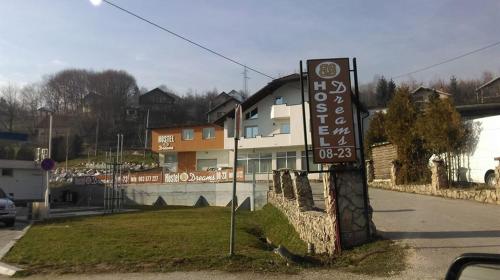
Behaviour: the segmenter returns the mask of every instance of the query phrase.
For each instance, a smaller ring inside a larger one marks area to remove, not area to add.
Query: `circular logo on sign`
[[[189,179],[189,175],[186,173],[181,173],[179,177],[180,181],[183,181],[184,182],[188,180]]]
[[[340,66],[337,64],[333,62],[323,62],[319,64],[316,67],[315,71],[318,76],[324,79],[332,79],[339,75],[340,71]]]

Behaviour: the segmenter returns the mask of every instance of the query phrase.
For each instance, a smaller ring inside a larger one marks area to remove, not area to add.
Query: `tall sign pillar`
[[[338,248],[348,248],[365,243],[369,240],[371,235],[370,228],[371,220],[369,208],[364,159],[362,145],[362,134],[359,102],[352,102],[358,100],[357,91],[357,75],[355,71],[350,69],[350,62],[348,58],[335,58],[331,59],[316,59],[307,61],[307,73],[310,116],[310,129],[312,140],[312,153],[314,163],[329,164],[328,173],[324,177],[326,210],[332,218],[334,227],[338,234]],[[351,91],[351,72],[354,72],[356,95]],[[306,138],[306,150],[309,149]]]

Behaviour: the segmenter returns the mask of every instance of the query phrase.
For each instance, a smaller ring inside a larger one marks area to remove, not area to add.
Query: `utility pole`
[[[233,178],[231,212],[231,217],[230,240],[230,250],[229,255],[232,256],[234,255],[235,239],[235,212],[237,204],[236,199],[237,169],[238,140],[239,140],[242,123],[242,107],[238,104],[235,109],[235,121],[234,144],[234,148],[233,171]]]
[[[48,217],[50,208],[50,200],[49,202],[50,196],[50,170],[46,170],[46,185],[45,196],[45,200],[44,202],[47,213],[47,217]],[[53,117],[53,113],[49,111],[49,131],[48,152],[48,158],[51,159],[51,155],[52,149],[51,147],[52,143],[52,135]]]
[[[68,167],[68,161],[69,145],[69,131],[70,130],[66,129],[66,147],[65,145],[66,150],[65,165],[65,170],[67,173]]]
[[[146,154],[148,139],[148,134],[149,118],[149,114],[150,112],[148,108],[147,112],[146,125],[145,129],[145,133],[144,150],[144,158],[146,158]]]
[[[95,147],[94,156],[97,157],[98,143],[99,126],[99,118],[97,118],[96,131],[95,143]]]

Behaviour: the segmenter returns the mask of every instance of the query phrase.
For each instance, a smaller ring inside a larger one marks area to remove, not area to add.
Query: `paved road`
[[[374,209],[374,221],[381,234],[388,238],[401,241],[411,246],[414,250],[409,261],[412,266],[407,273],[411,276],[433,279],[442,278],[453,259],[462,253],[475,252],[500,253],[500,205],[489,205],[471,201],[447,199],[436,197],[396,192],[369,188],[371,204]]]

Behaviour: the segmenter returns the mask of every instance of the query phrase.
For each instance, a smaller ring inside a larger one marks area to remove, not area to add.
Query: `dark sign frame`
[[[353,72],[354,91],[351,90],[351,99],[356,108],[356,113],[355,120],[358,126],[354,128],[356,132],[355,135],[355,142],[357,140],[356,154],[359,155],[354,162],[358,163],[358,167],[350,165],[345,165],[338,164],[334,169],[353,170],[362,170],[366,179],[365,161],[362,132],[362,119],[360,114],[361,108],[359,100],[359,93],[357,69],[357,65],[356,58],[352,58],[352,64],[353,68],[349,69],[349,73]],[[323,173],[330,172],[330,170],[320,170],[318,171],[310,169],[310,154],[313,150],[309,147],[307,125],[307,120],[305,106],[304,80],[307,76],[307,72],[303,72],[303,63],[301,59],[299,64],[300,72],[299,71],[301,92],[303,120],[304,144],[306,159],[306,168],[308,173]],[[312,129],[311,119],[309,124]],[[350,89],[351,85],[349,85]]]

